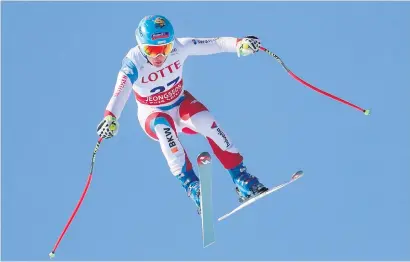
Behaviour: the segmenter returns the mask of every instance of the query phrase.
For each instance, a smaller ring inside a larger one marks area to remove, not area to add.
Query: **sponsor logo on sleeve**
[[[205,39],[201,40],[197,39],[192,39],[192,41],[194,45],[201,44],[205,44],[212,43],[216,41],[217,41],[218,38],[212,38],[210,39]]]

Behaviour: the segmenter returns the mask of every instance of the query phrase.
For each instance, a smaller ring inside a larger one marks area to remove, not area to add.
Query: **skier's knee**
[[[208,111],[201,111],[192,116],[188,121],[185,121],[185,124],[189,127],[191,127],[194,131],[203,135],[208,136],[217,126],[215,119],[212,114]]]
[[[184,92],[185,97],[184,101],[181,104],[179,108],[179,115],[182,120],[187,121],[195,115],[199,113],[199,112],[208,111],[208,110],[202,103],[197,100],[187,91]]]
[[[155,127],[159,125],[164,125],[169,128],[171,128],[176,134],[176,130],[174,121],[171,116],[165,113],[161,112],[155,112],[148,116],[145,122],[145,127],[144,127],[147,134],[152,138],[156,140],[158,140],[158,136]]]

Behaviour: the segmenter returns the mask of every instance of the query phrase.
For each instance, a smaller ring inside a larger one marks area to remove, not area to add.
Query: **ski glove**
[[[111,138],[117,134],[118,133],[119,125],[119,124],[114,116],[108,115],[104,117],[104,118],[99,124],[97,128],[97,134],[101,137],[106,139]]]
[[[259,39],[257,37],[253,36],[246,36],[246,37],[242,39],[237,43],[236,48],[237,53],[238,57],[242,56],[246,56],[258,52],[261,44]]]

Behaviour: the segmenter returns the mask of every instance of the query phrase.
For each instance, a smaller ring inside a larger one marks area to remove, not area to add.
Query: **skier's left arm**
[[[220,53],[224,52],[228,52],[237,53],[238,56],[244,56],[252,54],[258,52],[260,47],[260,41],[257,37],[253,36],[247,36],[243,38],[229,37],[207,38],[180,38],[179,40],[183,46],[185,52],[187,56],[196,55],[208,55]]]

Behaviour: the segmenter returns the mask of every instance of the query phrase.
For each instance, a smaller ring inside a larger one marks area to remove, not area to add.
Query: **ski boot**
[[[200,185],[198,177],[195,174],[193,170],[190,170],[177,176],[188,195],[194,202],[197,208],[197,213],[201,215],[200,198]]]
[[[187,191],[189,197],[193,200],[196,205],[198,214],[201,215],[200,197],[200,185],[199,181],[195,181],[190,184]]]
[[[234,168],[229,170],[230,176],[231,174],[232,179],[236,186],[235,190],[239,197],[239,203],[243,203],[251,198],[269,190],[269,189],[259,182],[258,178],[248,173],[246,167],[241,164]]]

